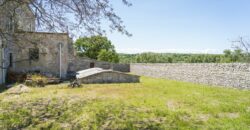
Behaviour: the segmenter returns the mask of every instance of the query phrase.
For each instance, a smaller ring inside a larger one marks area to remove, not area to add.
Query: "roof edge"
[[[26,33],[30,33],[43,34],[48,34],[61,35],[69,35],[69,33],[61,33],[53,32],[55,33],[51,32],[40,32],[26,31],[18,31],[14,33],[21,33],[25,34]]]

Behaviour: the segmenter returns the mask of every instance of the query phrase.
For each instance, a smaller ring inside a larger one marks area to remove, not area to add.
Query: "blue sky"
[[[116,32],[107,35],[109,38],[116,47],[119,52],[128,53],[149,52],[168,52],[191,53],[222,53],[224,49],[231,48],[231,41],[236,39],[240,36],[246,37],[250,36],[250,0],[131,0],[134,6],[130,7],[127,7],[122,4],[121,0],[114,0],[112,3],[118,15],[122,17],[124,23],[127,27],[127,30],[134,35],[131,37],[127,37]]]

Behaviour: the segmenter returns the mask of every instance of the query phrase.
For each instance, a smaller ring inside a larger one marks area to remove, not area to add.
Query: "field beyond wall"
[[[229,88],[225,88],[206,86],[183,82],[142,77],[141,83],[133,84],[117,84],[95,85],[85,85],[81,88],[68,88],[67,84],[48,86],[44,88],[31,88],[30,92],[18,95],[8,94],[8,89],[0,94],[0,129],[20,129],[24,128],[29,129],[114,129],[189,129],[233,129],[250,130],[250,90],[241,90]]]

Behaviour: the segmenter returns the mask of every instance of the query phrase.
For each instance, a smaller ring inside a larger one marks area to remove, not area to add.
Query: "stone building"
[[[91,68],[93,69],[81,70],[83,71],[78,71],[76,77],[78,83],[91,84],[109,83],[136,83],[140,82],[140,76],[128,74],[116,71],[110,70],[106,70],[99,68]]]
[[[81,58],[76,56],[74,51],[72,39],[69,37],[68,33],[61,33],[39,32],[36,31],[36,19],[31,9],[26,5],[22,5],[15,8],[14,12],[17,12],[16,15],[10,14],[14,11],[8,8],[8,11],[0,12],[0,29],[2,29],[4,33],[8,34],[6,39],[0,37],[0,41],[1,47],[0,52],[0,60],[1,64],[0,75],[0,83],[4,83],[6,78],[5,78],[7,71],[9,72],[20,73],[37,72],[52,76],[54,77],[65,78],[72,73],[81,70],[96,67],[107,69],[115,69],[119,71],[129,71],[129,65],[111,64],[107,62],[101,62],[97,61],[87,58]],[[10,5],[11,7],[16,5]]]
[[[0,82],[4,84],[6,72],[10,71],[18,73],[35,72],[47,73],[61,78],[65,78],[67,73],[68,65],[69,49],[71,45],[73,47],[72,41],[69,37],[67,33],[58,33],[40,32],[36,32],[36,19],[31,9],[26,5],[18,6],[14,4],[9,5],[5,6],[10,8],[4,12],[0,12],[0,26],[3,31],[2,32],[8,38],[1,38],[0,42],[2,46],[1,51],[1,78]],[[16,14],[11,14],[12,12],[16,12]],[[13,7],[15,9],[10,9]]]
[[[21,37],[22,40],[18,40],[13,46],[9,48],[9,57],[10,55],[9,62],[10,62],[9,67],[9,71],[18,72],[16,73],[29,72],[37,72],[47,74],[51,74],[58,77],[62,78],[66,78],[68,68],[69,52],[69,46],[72,46],[72,41],[69,37],[67,33],[54,33],[34,32],[17,32],[17,37]]]

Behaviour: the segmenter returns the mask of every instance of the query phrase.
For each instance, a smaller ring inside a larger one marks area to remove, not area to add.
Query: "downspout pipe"
[[[61,64],[62,58],[62,43],[59,43],[59,67],[60,71],[59,69],[60,73],[59,71],[60,77],[61,80],[62,76],[62,62]]]
[[[5,50],[6,49],[2,48],[2,83],[5,84],[5,62],[4,64],[5,60],[4,62],[5,58]]]
[[[2,53],[1,56],[1,67],[2,65],[1,70],[2,74],[1,72],[2,77],[1,81],[2,79],[2,83],[0,84],[4,84],[5,82],[5,77],[4,66],[5,68],[4,61],[4,55],[5,53],[4,52],[5,50],[3,46],[3,42],[1,38],[0,37],[0,41],[1,53]]]

